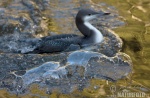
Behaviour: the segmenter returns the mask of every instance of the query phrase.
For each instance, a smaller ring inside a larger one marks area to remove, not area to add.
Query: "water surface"
[[[57,93],[47,94],[46,95],[44,91],[39,89],[36,85],[31,87],[31,92],[34,94],[32,95],[21,96],[21,98],[40,98],[40,97],[36,95],[46,96],[52,98],[62,97],[63,98],[86,98],[105,98],[114,95],[118,92],[123,90],[126,89],[132,92],[143,92],[146,94],[150,94],[150,76],[149,78],[150,72],[150,38],[149,40],[150,34],[150,10],[149,12],[150,6],[150,1],[148,0],[115,0],[91,0],[93,1],[85,0],[51,0],[50,5],[51,7],[50,12],[52,18],[48,19],[48,21],[46,20],[49,25],[49,27],[48,27],[50,31],[60,33],[58,34],[65,33],[72,33],[79,34],[79,32],[76,27],[74,22],[74,18],[76,13],[79,8],[85,8],[92,7],[96,9],[100,9],[101,7],[106,8],[105,11],[110,11],[111,9],[117,13],[117,10],[120,15],[120,19],[124,21],[125,21],[126,25],[113,30],[121,37],[124,43],[124,45],[122,51],[130,55],[132,59],[133,63],[133,72],[132,76],[127,79],[120,80],[116,83],[109,82],[105,80],[100,80],[92,79],[91,82],[91,87],[87,88],[82,91],[74,91],[73,93],[66,95],[68,94],[59,94]],[[5,97],[12,98],[17,98],[17,96],[15,95],[11,95],[5,92],[6,91],[1,91],[1,93],[0,97],[5,98]],[[8,5],[11,0],[7,0],[6,2],[3,1],[0,5],[4,7]],[[117,88],[115,90],[111,90],[112,86],[113,87]],[[32,96],[34,95],[35,97]]]

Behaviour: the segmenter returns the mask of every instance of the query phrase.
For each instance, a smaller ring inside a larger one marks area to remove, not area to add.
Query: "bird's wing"
[[[50,40],[42,40],[38,46],[37,45],[37,49],[36,47],[33,51],[27,52],[30,53],[49,53],[56,52],[67,51],[65,50],[69,51],[69,49],[73,50],[72,47],[72,46],[70,47],[72,48],[68,47],[71,45],[73,45],[73,47],[78,48],[79,47],[81,42],[82,42],[82,37],[78,36],[76,37],[69,38],[65,38]]]
[[[60,39],[56,40],[58,39],[54,40],[48,40],[40,44],[42,45],[35,50],[37,50],[38,48],[39,52],[46,53],[59,52],[63,51],[67,48],[72,44],[72,42],[62,39],[63,40]]]

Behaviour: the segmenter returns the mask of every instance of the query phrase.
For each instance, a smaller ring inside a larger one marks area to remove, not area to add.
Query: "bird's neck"
[[[99,43],[103,40],[103,36],[101,32],[91,24],[89,22],[85,22],[77,23],[76,21],[76,24],[79,30],[86,38],[90,40],[90,43]]]

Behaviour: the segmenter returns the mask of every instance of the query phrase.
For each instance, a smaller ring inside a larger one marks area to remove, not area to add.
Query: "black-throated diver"
[[[89,21],[100,16],[108,15],[111,13],[107,13],[101,12],[99,13],[93,10],[89,9],[81,9],[77,14],[75,19],[76,25],[79,30],[84,36],[81,36],[73,34],[65,34],[50,36],[45,37],[41,38],[41,42],[39,46],[32,51],[28,52],[29,53],[49,53],[65,51],[70,45],[78,45],[80,46],[90,44],[94,44],[99,43],[103,40],[103,36],[99,30],[94,27],[94,26],[89,23]]]

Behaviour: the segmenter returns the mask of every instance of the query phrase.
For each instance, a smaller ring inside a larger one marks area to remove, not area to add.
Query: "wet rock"
[[[62,93],[70,93],[75,89],[82,90],[86,87],[90,85],[89,81],[93,78],[96,79],[103,79],[111,81],[116,81],[125,77],[132,71],[132,64],[130,58],[125,54],[120,52],[122,46],[122,42],[118,35],[102,25],[107,25],[108,28],[113,28],[124,23],[120,21],[116,18],[117,16],[115,12],[110,16],[103,19],[99,19],[91,23],[95,26],[103,33],[104,39],[102,43],[95,45],[88,46],[82,47],[82,49],[78,46],[73,45],[69,47],[66,51],[61,53],[45,54],[16,54],[19,53],[25,53],[31,51],[37,47],[39,42],[41,41],[40,37],[48,35],[50,31],[48,27],[48,23],[44,20],[51,20],[52,15],[50,15],[50,10],[55,14],[55,18],[65,18],[71,12],[70,16],[74,16],[77,9],[90,7],[91,3],[88,2],[86,6],[85,4],[81,7],[73,8],[69,11],[63,10],[62,11],[52,10],[53,9],[50,5],[50,0],[16,0],[12,1],[4,6],[0,6],[0,52],[0,88],[6,88],[10,91],[18,94],[19,93],[21,94],[27,92],[30,85],[36,83],[42,87],[47,88],[48,93],[52,92],[56,89]],[[75,28],[71,27],[72,31],[76,32]],[[66,5],[62,7],[67,7],[71,5]]]
[[[77,9],[84,8],[89,8],[91,3],[89,2],[85,2],[85,4],[81,7],[76,8],[76,10],[72,8],[70,11],[63,10],[59,11],[53,9],[51,5],[49,0],[39,0],[41,1],[33,0],[15,0],[17,1],[12,1],[7,4],[6,7],[2,6],[0,8],[0,13],[1,11],[0,18],[0,43],[0,50],[1,52],[10,53],[17,53],[19,52],[24,53],[30,51],[31,51],[37,47],[40,40],[40,37],[49,35],[51,31],[49,29],[49,25],[53,25],[48,21],[53,19],[52,18],[58,19],[57,16],[64,18],[66,21],[67,16],[70,20],[71,16],[75,16],[77,12]],[[117,17],[118,16],[116,13],[112,12],[112,14],[108,17],[102,18],[95,21],[93,21],[94,26],[98,26],[96,27],[103,32],[101,33],[110,32],[106,30],[108,29],[102,29],[103,25],[110,28],[115,28],[113,27],[119,26],[123,24],[123,22],[119,21]],[[112,39],[114,35],[108,36],[105,33],[106,40],[103,42],[107,43],[108,39],[112,42],[113,42],[116,48],[121,48],[116,46],[121,43],[118,40],[116,43],[112,41]],[[63,31],[63,27],[68,27],[72,28],[72,32],[76,31],[76,26],[74,27],[75,26],[70,27],[71,22],[68,26],[66,22],[66,24],[61,24],[66,26],[61,26]],[[109,51],[111,51],[111,53],[105,53],[105,54],[110,56],[114,54],[111,50],[112,50],[109,45],[109,47]],[[119,38],[114,37],[114,41],[115,41]],[[117,53],[118,49],[113,49],[114,52],[116,50]],[[65,29],[63,33],[67,33]],[[66,4],[65,8],[69,7]],[[79,46],[74,48],[79,49]],[[102,6],[100,9],[103,10]],[[107,49],[108,49],[108,48],[104,47],[102,47]],[[73,19],[72,23],[75,20]],[[105,51],[100,51],[103,52],[107,52]],[[64,14],[68,16],[62,15]],[[69,50],[73,50],[72,48]],[[106,44],[105,45],[102,46],[106,46]]]
[[[0,50],[3,52],[17,52],[21,51],[22,53],[33,49],[36,48],[30,43],[32,42],[27,42],[27,41],[29,38],[33,38],[34,41],[34,37],[34,36],[38,36],[42,35],[41,33],[46,34],[44,35],[48,35],[48,29],[44,28],[43,26],[43,29],[41,25],[42,17],[44,16],[40,15],[43,13],[41,11],[49,10],[47,7],[48,3],[47,5],[48,1],[46,0],[41,0],[41,2],[39,1],[40,2],[33,0],[17,0],[11,2],[5,7],[1,6],[0,9],[1,14],[0,15],[0,41],[3,43],[0,43]],[[33,42],[35,43],[34,44],[38,42],[36,41]],[[26,41],[22,41],[23,40],[24,40],[27,39]],[[11,42],[10,40],[11,37]],[[46,33],[47,31],[47,34]]]
[[[15,59],[8,62],[6,62],[2,60],[0,62],[2,65],[0,70],[6,72],[7,74],[3,74],[4,76],[8,77],[8,74],[11,74],[17,78],[10,79],[12,78],[3,78],[3,85],[0,86],[3,88],[10,88],[8,89],[15,87],[16,85],[14,82],[19,76],[22,82],[17,84],[21,86],[20,93],[27,90],[30,85],[34,83],[37,83],[43,87],[43,86],[48,88],[51,93],[54,89],[58,89],[58,90],[63,93],[67,93],[72,92],[77,87],[80,91],[89,85],[89,81],[91,78],[100,79],[105,79],[111,81],[115,81],[122,78],[127,76],[131,71],[132,69],[132,65],[131,61],[129,57],[123,53],[118,53],[113,57],[107,57],[107,56],[97,52],[87,51],[76,51],[74,52],[51,55],[44,55],[40,56],[36,54],[32,55],[31,54],[27,55],[19,54],[15,54],[15,58],[19,58],[21,55],[20,62],[16,63],[17,64],[16,68],[12,70],[12,69],[11,65],[15,63]],[[11,60],[14,55],[13,54],[9,54],[8,58],[7,55],[1,54],[1,56],[6,56],[9,61],[10,58]],[[26,67],[23,74],[16,74],[16,72],[18,72],[22,71],[22,67]],[[63,65],[60,63],[63,62]],[[7,82],[7,86],[5,86],[6,84]]]

